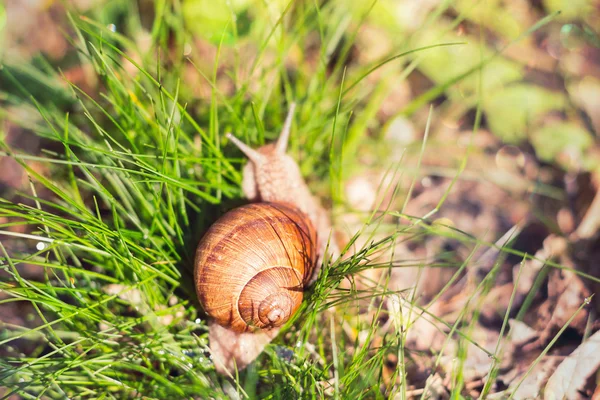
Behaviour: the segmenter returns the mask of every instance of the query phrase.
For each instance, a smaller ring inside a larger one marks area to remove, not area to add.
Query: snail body
[[[310,191],[302,177],[298,165],[286,152],[294,109],[292,104],[277,142],[254,150],[230,134],[226,136],[250,159],[243,170],[242,188],[245,195],[252,203],[227,212],[209,228],[197,249],[195,263],[195,282],[199,301],[212,320],[209,324],[209,343],[218,372],[232,371],[234,367],[243,368],[256,357],[300,306],[303,292],[314,280],[328,244],[330,225],[327,213]]]

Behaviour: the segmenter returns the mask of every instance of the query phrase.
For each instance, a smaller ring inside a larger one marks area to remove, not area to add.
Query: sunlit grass
[[[230,130],[254,146],[275,138],[291,101],[299,103],[290,149],[317,196],[332,200],[334,215],[347,211],[341,189],[348,173],[360,162],[356,149],[366,141],[367,126],[383,102],[383,93],[392,78],[404,77],[417,66],[419,54],[462,43],[431,43],[427,46],[405,49],[367,66],[349,62],[353,42],[371,8],[368,4],[358,18],[331,2],[324,6],[290,3],[273,25],[257,20],[259,41],[251,64],[240,58],[237,47],[222,44],[227,33],[239,41],[234,23],[223,33],[212,64],[179,56],[189,39],[179,9],[157,1],[150,51],[141,50],[133,38],[140,24],[132,9],[121,10],[128,26],[120,34],[91,17],[69,14],[71,37],[81,64],[91,69],[101,91],[92,94],[64,79],[58,70],[50,75],[33,66],[3,65],[2,80],[10,84],[2,95],[2,118],[31,130],[43,140],[43,154],[25,154],[0,141],[2,156],[14,158],[27,172],[31,186],[0,201],[0,247],[2,304],[21,302],[31,304],[38,325],[31,328],[0,323],[0,346],[10,346],[10,356],[0,360],[0,381],[8,390],[4,397],[16,393],[25,398],[119,398],[137,396],[148,398],[297,397],[377,398],[395,394],[407,399],[406,367],[411,363],[411,350],[405,347],[408,331],[418,318],[424,318],[460,346],[454,380],[456,399],[462,387],[462,368],[468,344],[483,350],[469,332],[496,271],[493,267],[472,293],[473,304],[465,307],[452,325],[427,311],[473,262],[470,257],[461,265],[442,259],[404,260],[394,247],[405,241],[423,242],[429,236],[447,236],[470,248],[472,257],[480,247],[498,248],[498,254],[523,254],[431,221],[451,189],[451,185],[434,210],[422,217],[404,215],[413,185],[422,172],[420,164],[427,142],[412,151],[419,163],[408,167],[403,161],[388,168],[391,185],[382,184],[377,191],[391,194],[390,208],[362,215],[365,224],[347,245],[340,260],[327,260],[299,313],[257,362],[231,380],[215,374],[207,349],[207,328],[192,286],[192,256],[200,236],[219,214],[243,201],[240,188],[242,156],[222,138]],[[455,276],[429,304],[421,305],[413,289],[389,289],[390,270],[409,267],[452,268]],[[403,112],[412,113],[467,76],[476,75],[490,61],[484,60],[474,69],[432,89],[410,103]],[[192,67],[210,93],[199,101],[182,77],[184,69]],[[285,60],[308,61],[293,53],[318,45],[314,68],[301,64],[291,71]],[[365,80],[382,67],[397,62],[399,71],[373,85]],[[217,71],[227,59],[234,90],[227,91],[219,84]],[[25,263],[43,270],[44,280],[26,279],[19,270]],[[385,271],[376,282],[358,274],[374,267]],[[468,157],[468,151],[450,177],[461,180]],[[398,357],[390,377],[383,377],[391,355]],[[397,183],[404,173],[413,181],[407,188]],[[28,110],[28,118],[10,112],[15,106]],[[23,343],[34,349],[26,355],[19,352]],[[46,166],[48,173],[39,172],[32,162]],[[40,90],[51,90],[52,96],[37,96]],[[395,302],[400,315],[394,315],[389,302]],[[441,352],[432,365],[439,365]]]

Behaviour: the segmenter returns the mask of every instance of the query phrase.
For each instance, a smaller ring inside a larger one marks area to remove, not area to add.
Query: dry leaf
[[[600,400],[600,384],[598,384],[591,398],[591,400]]]
[[[345,194],[349,205],[354,209],[361,211],[371,211],[377,199],[377,178],[366,174],[351,179],[345,186]]]
[[[544,396],[544,400],[567,399],[576,399],[580,397],[578,390],[583,388],[589,376],[593,374],[600,366],[600,332],[599,330],[584,342],[566,358],[563,360],[549,379],[545,387]]]
[[[519,387],[514,391],[513,398],[516,400],[530,400],[539,398],[540,393],[543,385],[545,383],[559,361],[556,357],[549,357],[547,356],[542,359],[526,377]],[[510,386],[516,386],[520,380],[520,376],[519,378]]]
[[[510,339],[514,345],[521,346],[537,337],[538,335],[537,331],[530,327],[526,324],[520,321],[513,319],[509,320],[510,332],[511,332]]]
[[[549,321],[543,322],[545,327],[540,336],[540,341],[544,342],[566,323],[575,313],[579,313],[571,322],[570,326],[581,332],[585,327],[588,317],[588,309],[579,310],[579,308],[586,298],[590,296],[590,292],[584,284],[581,278],[572,271],[564,270],[554,270],[549,274],[548,291],[548,299],[544,306],[551,310],[551,317]]]
[[[513,269],[513,281],[517,282],[516,293],[513,307],[516,308],[520,306],[529,293],[539,272],[544,265],[546,261],[565,252],[567,244],[565,239],[554,235],[549,235],[544,241],[543,248],[537,251],[535,255],[535,259],[527,260],[523,265],[519,264],[515,265]],[[521,275],[518,281],[519,270]]]
[[[493,287],[483,300],[484,302],[481,308],[481,316],[484,321],[497,321],[497,323],[503,320],[508,310],[512,293],[514,289],[512,282],[498,286]]]
[[[449,397],[447,390],[444,386],[442,377],[437,373],[432,375],[428,378],[426,384],[427,386],[427,390],[424,395],[424,398],[433,399],[448,399]]]
[[[128,287],[124,285],[118,284],[109,284],[102,289],[106,294],[111,295],[116,295],[122,300],[128,302],[133,306],[139,306],[143,303],[142,294],[138,288]]]
[[[267,344],[269,344],[278,333],[280,329],[278,328],[266,331],[239,333],[234,332],[213,322],[209,323],[209,344],[213,361],[217,372],[224,374],[229,373],[233,374],[236,370],[241,370],[254,361],[263,350]]]
[[[407,329],[407,342],[412,349],[423,351],[436,351],[442,348],[445,337],[443,330],[439,323],[430,318],[428,314],[424,313],[399,296],[389,296],[387,299],[387,304],[393,323],[393,328],[397,331],[403,329]],[[439,307],[437,302],[428,308],[427,312],[435,315],[439,315]]]
[[[589,239],[597,232],[600,227],[600,187],[597,191],[595,196],[585,215],[577,228],[576,233],[577,237],[583,239]],[[596,182],[600,180],[600,177],[596,176],[593,178]],[[600,185],[599,181],[596,187]]]

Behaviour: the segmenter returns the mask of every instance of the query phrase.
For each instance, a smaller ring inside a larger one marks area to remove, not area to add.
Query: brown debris
[[[583,389],[589,376],[596,372],[600,366],[600,331],[598,331],[585,341],[575,350],[560,363],[546,384],[544,394],[544,400],[565,399],[574,399],[583,398],[580,391]]]

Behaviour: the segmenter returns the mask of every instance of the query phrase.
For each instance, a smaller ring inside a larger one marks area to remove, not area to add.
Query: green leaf
[[[470,41],[463,45],[440,48],[420,55],[419,70],[432,80],[438,84],[446,82],[474,68],[494,54],[491,50],[474,41]],[[489,91],[499,86],[522,79],[522,68],[518,63],[498,57],[486,65],[481,74],[482,90]],[[420,33],[417,43],[420,46],[433,43],[449,43],[466,40],[465,38],[453,33],[442,33],[432,29]],[[472,74],[459,82],[456,86],[461,96],[475,94],[479,85],[479,74]],[[456,89],[448,89],[456,93]]]
[[[209,40],[214,43],[218,43],[221,39],[223,33],[226,29],[231,28],[231,11],[242,12],[248,7],[248,0],[232,0],[230,6],[224,0],[193,0],[184,2],[182,9],[185,22],[189,30]],[[231,35],[226,35],[224,42],[228,44],[234,39]]]
[[[534,122],[542,114],[552,110],[559,110],[565,106],[565,99],[562,95],[534,85],[526,84],[516,84],[497,91],[489,92],[484,101],[483,106],[491,131],[505,142],[516,143],[526,138],[529,125]]]
[[[584,152],[593,144],[593,140],[590,134],[584,129],[575,123],[564,122],[560,122],[545,126],[535,131],[531,137],[531,142],[539,159],[549,162],[560,162],[563,166],[568,167],[560,156],[563,155],[569,155],[573,159],[581,159]]]
[[[509,7],[506,6],[503,1],[495,0],[489,0],[477,3],[472,0],[457,0],[454,6],[457,10],[464,14],[467,19],[476,23],[483,25],[507,38],[515,39],[527,29],[527,25],[524,18]]]
[[[549,13],[559,11],[561,12],[559,19],[564,20],[571,20],[584,17],[593,11],[593,6],[591,1],[587,0],[544,0],[544,5]]]

